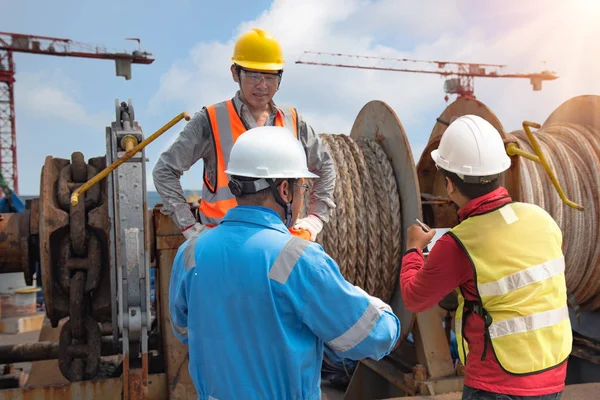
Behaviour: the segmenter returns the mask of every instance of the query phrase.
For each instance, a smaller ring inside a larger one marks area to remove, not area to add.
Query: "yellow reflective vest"
[[[466,365],[468,346],[462,335],[465,320],[472,311],[484,319],[486,330],[482,333],[486,339],[482,356],[482,361],[490,347],[504,371],[517,375],[532,374],[553,368],[563,363],[570,355],[572,344],[572,334],[566,299],[565,264],[562,249],[562,233],[553,218],[543,209],[532,204],[512,202],[488,213],[469,217],[450,231],[468,255],[474,268],[474,276],[478,297],[478,302],[466,301],[458,288],[459,305],[455,317],[455,330],[461,362]]]

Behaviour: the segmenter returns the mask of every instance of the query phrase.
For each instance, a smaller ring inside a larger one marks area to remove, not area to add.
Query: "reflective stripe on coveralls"
[[[370,302],[367,308],[359,320],[345,332],[327,343],[330,348],[336,352],[344,352],[349,350],[358,344],[371,332],[380,316],[379,310]],[[274,280],[282,284],[285,284],[295,265],[310,242],[297,237],[292,237],[285,245],[273,264],[269,273],[269,278]]]
[[[219,224],[226,212],[237,205],[235,197],[230,191],[228,185],[228,178],[225,172],[228,164],[231,150],[238,137],[244,133],[247,129],[237,112],[232,101],[228,100],[206,107],[211,126],[217,160],[216,183],[210,182],[204,173],[202,199],[199,209],[199,213],[202,223],[211,227]],[[295,108],[289,107],[287,113],[283,108],[277,107],[277,114],[274,125],[289,128],[298,139],[297,114]]]
[[[455,329],[461,361],[465,364],[469,349],[462,335],[464,324],[469,313],[474,312],[483,318],[486,328],[482,361],[490,345],[501,367],[508,373],[519,375],[531,374],[553,368],[564,362],[571,352],[572,335],[566,300],[565,265],[562,250],[562,234],[559,227],[549,214],[536,205],[521,203],[510,203],[488,213],[469,217],[450,231],[464,249],[472,262],[479,302],[466,301],[458,288],[459,305],[455,317],[456,325]]]
[[[169,302],[171,305],[171,298],[173,298],[175,293],[170,293],[175,291],[177,283],[182,279],[185,272],[194,267],[195,267],[195,261],[194,256],[195,250],[195,246],[199,236],[195,236],[183,244],[180,248],[174,260],[172,268],[175,269],[178,264],[178,258],[183,257],[185,269],[181,271],[175,271],[175,274],[172,273],[169,294],[170,301]],[[181,327],[174,323],[170,310],[169,311],[169,319],[174,333],[181,342],[187,343],[188,330],[187,327]]]
[[[179,251],[173,266],[172,277],[178,281],[169,305],[175,323],[189,330],[189,371],[200,399],[205,400],[210,396],[219,399],[239,398],[250,399],[272,398],[321,399],[320,382],[323,348],[328,343],[335,347],[341,357],[356,360],[365,358],[380,359],[388,354],[394,346],[401,330],[398,318],[390,311],[374,309],[362,292],[345,280],[334,260],[326,254],[320,245],[292,236],[276,211],[261,206],[238,206],[229,210],[219,226],[202,232],[194,249],[196,266],[184,272],[184,250]],[[370,316],[375,311],[379,315],[374,325]]]

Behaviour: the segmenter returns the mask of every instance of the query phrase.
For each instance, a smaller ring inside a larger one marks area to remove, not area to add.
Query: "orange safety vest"
[[[199,215],[202,224],[211,227],[218,225],[229,209],[238,205],[234,195],[230,191],[228,185],[229,180],[225,172],[233,145],[237,140],[247,129],[237,112],[232,101],[228,100],[206,107],[212,132],[217,165],[216,172],[216,182],[210,182],[206,171],[204,174],[202,196],[199,209]],[[296,109],[286,106],[287,112],[278,106],[275,121],[276,126],[289,128],[298,139],[298,121]]]

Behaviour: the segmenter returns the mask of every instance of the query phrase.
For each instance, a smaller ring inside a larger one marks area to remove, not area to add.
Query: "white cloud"
[[[557,71],[562,78],[553,82],[544,82],[542,91],[534,93],[528,79],[475,79],[475,95],[496,113],[507,131],[519,129],[524,119],[543,121],[558,105],[576,95],[600,92],[600,81],[596,73],[597,56],[600,52],[600,27],[589,13],[573,5],[555,0],[546,1],[541,8],[525,2],[511,0],[501,5],[478,4],[473,12],[464,0],[455,5],[430,1],[419,3],[395,0],[307,0],[300,2],[292,0],[275,0],[270,7],[254,20],[241,22],[230,39],[225,42],[200,42],[192,48],[185,60],[177,63],[163,76],[160,88],[149,104],[155,109],[165,102],[181,101],[188,110],[197,110],[204,105],[230,98],[237,88],[229,72],[231,52],[236,35],[253,27],[261,27],[273,33],[281,42],[287,63],[281,89],[275,99],[278,103],[294,105],[305,115],[317,132],[349,132],[355,117],[364,104],[375,99],[386,101],[397,113],[408,134],[415,158],[419,157],[434,123],[430,115],[440,115],[444,108],[443,78],[433,75],[301,65],[293,63],[307,50],[391,57],[507,64],[517,71],[538,72],[546,67]]]
[[[358,33],[370,35],[374,34],[385,37],[401,37],[421,40],[435,38],[439,35],[449,30],[459,28],[464,21],[455,2],[441,2],[437,0],[422,0],[418,1],[404,0],[381,0],[364,2],[359,12],[354,13],[338,28],[347,36]]]
[[[72,123],[89,126],[96,129],[112,119],[107,113],[89,113],[77,100],[80,89],[75,81],[65,76],[58,71],[44,71],[35,73],[27,72],[17,73],[15,78],[18,83],[16,87],[16,107],[20,110],[33,113],[38,117],[57,118]]]

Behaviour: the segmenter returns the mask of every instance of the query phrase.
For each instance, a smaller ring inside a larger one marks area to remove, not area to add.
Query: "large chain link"
[[[71,381],[80,381],[86,379],[90,379],[96,376],[98,372],[100,364],[101,331],[96,320],[89,316],[85,316],[82,320],[83,334],[84,340],[77,340],[73,334],[74,321],[72,317],[63,326],[60,333],[59,346],[59,367],[63,375]]]
[[[59,285],[69,296],[69,305],[70,317],[61,330],[59,344],[59,367],[63,375],[71,381],[79,381],[92,378],[97,375],[100,363],[101,347],[101,331],[96,320],[90,316],[90,292],[99,285],[101,270],[101,248],[98,238],[87,226],[87,212],[99,203],[100,195],[100,188],[97,184],[85,193],[85,201],[80,201],[77,206],[70,205],[70,196],[72,192],[96,174],[96,168],[86,164],[82,153],[74,152],[71,158],[71,163],[61,171],[58,184],[58,202],[63,209],[69,212],[69,235],[63,237],[60,245],[61,250],[58,262]]]

